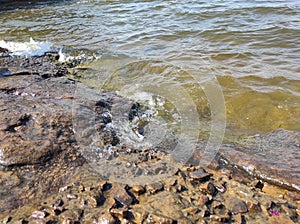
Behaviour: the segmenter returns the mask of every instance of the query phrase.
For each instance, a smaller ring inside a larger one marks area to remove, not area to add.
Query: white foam
[[[0,47],[7,49],[11,52],[12,55],[17,56],[27,56],[25,57],[38,56],[43,55],[45,52],[50,51],[51,51],[52,44],[48,42],[42,42],[34,41],[31,37],[29,42],[16,42],[0,40]]]

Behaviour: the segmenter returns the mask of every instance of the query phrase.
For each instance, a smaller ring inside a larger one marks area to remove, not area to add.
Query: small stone
[[[264,183],[260,180],[255,180],[251,182],[250,185],[251,186],[255,188],[257,188],[261,190],[263,189],[264,185]]]
[[[260,206],[259,202],[253,200],[249,200],[247,201],[246,202],[247,206],[249,211],[260,212],[262,211]]]
[[[197,170],[189,173],[190,178],[194,181],[198,181],[202,182],[207,181],[210,179],[211,175],[211,174]]]
[[[10,222],[12,218],[13,217],[7,216],[9,217],[5,217],[2,222],[4,224],[6,224]]]
[[[242,224],[246,223],[245,218],[244,216],[239,213],[240,214],[236,214],[232,215],[232,218],[231,219],[235,222],[233,223]]]
[[[145,191],[144,187],[140,185],[134,185],[132,188],[132,192],[138,195],[140,195],[144,193]]]
[[[248,211],[248,208],[245,202],[237,198],[229,198],[225,200],[225,204],[228,209],[234,214],[240,213],[244,213]]]
[[[206,202],[207,204],[210,200],[208,196],[206,195],[201,195],[199,198],[198,202],[201,207],[205,205],[206,205]]]
[[[224,206],[222,202],[215,200],[211,203],[211,208],[215,208],[213,209],[218,208],[222,208],[220,207]]]
[[[217,192],[223,193],[227,190],[226,189],[221,183],[217,182],[215,183],[214,184],[215,188],[219,191]]]
[[[76,195],[68,194],[66,195],[67,199],[72,200],[70,199],[75,199],[79,196]]]
[[[62,199],[57,199],[59,200],[55,201],[56,202],[52,204],[51,207],[56,208],[54,209],[59,208],[64,205],[64,203]]]
[[[115,187],[112,191],[111,193],[116,201],[122,204],[122,205],[129,206],[133,201],[132,197],[128,194],[124,187]]]
[[[114,217],[109,214],[103,214],[99,216],[97,220],[94,220],[94,224],[114,224],[118,223]]]
[[[182,210],[182,213],[186,215],[184,216],[188,216],[192,214],[196,214],[199,210],[198,208],[194,207],[189,207],[187,208]]]
[[[149,193],[152,194],[153,194],[162,190],[163,190],[164,186],[162,183],[158,182],[155,183],[147,184],[146,188]]]
[[[113,208],[110,210],[110,214],[114,217],[118,218],[119,219],[126,219],[128,216],[128,209],[126,208]]]
[[[170,224],[174,223],[174,220],[168,217],[162,215],[152,214],[150,216],[149,214],[146,220],[146,223],[155,223]]]
[[[88,204],[92,206],[93,207],[97,207],[98,203],[97,198],[96,196],[91,196],[88,200]]]
[[[210,215],[210,219],[213,221],[217,221],[220,222],[225,223],[229,222],[230,218],[231,217],[227,214],[223,215]]]
[[[205,193],[207,193],[213,196],[215,196],[217,194],[217,190],[213,183],[211,182],[207,182],[201,185],[200,186],[200,190]]]
[[[44,219],[46,217],[47,213],[43,211],[34,211],[31,216],[32,218],[39,219]]]

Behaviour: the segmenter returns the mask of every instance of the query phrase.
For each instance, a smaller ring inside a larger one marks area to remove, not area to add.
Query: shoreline
[[[266,221],[266,223],[299,223],[299,207],[300,193],[278,188],[249,176],[245,175],[237,169],[232,169],[222,160],[215,160],[210,169],[205,169],[195,166],[182,166],[168,174],[168,178],[156,182],[134,185],[119,184],[102,178],[98,173],[92,170],[89,164],[81,154],[72,129],[72,110],[73,100],[82,103],[82,99],[74,98],[74,90],[78,81],[66,77],[69,68],[65,65],[58,64],[56,54],[50,54],[37,58],[10,58],[1,61],[2,74],[0,87],[1,93],[1,110],[4,116],[1,122],[1,170],[1,207],[0,220],[7,221],[3,223],[28,223],[40,221],[42,223],[105,223],[129,222],[134,223],[231,223],[254,223]],[[85,102],[87,106],[99,105],[98,111],[101,118],[100,126],[103,131],[109,121],[104,120],[103,113],[109,109],[109,105],[117,101],[130,104],[132,102],[110,93],[103,94],[99,92],[99,101],[93,101]],[[137,155],[148,159],[140,163],[145,164],[155,161],[163,161],[166,155],[156,152],[152,155],[137,151]],[[114,132],[103,132],[106,140],[102,144],[115,144],[116,138]],[[235,160],[234,166],[245,162],[245,154],[238,154],[239,160]],[[235,152],[224,149],[221,153],[230,152],[231,159]],[[161,206],[162,201],[167,206]],[[134,152],[128,156],[135,156]]]

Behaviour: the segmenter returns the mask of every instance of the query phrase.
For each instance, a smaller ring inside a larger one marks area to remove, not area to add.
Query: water
[[[132,98],[136,92],[151,92],[169,100],[173,106],[168,112],[184,107],[197,107],[197,117],[190,118],[200,122],[200,137],[210,131],[211,109],[217,101],[209,100],[205,91],[208,82],[218,82],[225,99],[227,128],[226,137],[263,133],[280,128],[300,131],[300,2],[296,0],[280,1],[265,1],[261,0],[199,1],[192,0],[176,1],[90,1],[57,1],[47,4],[30,5],[17,10],[5,10],[4,4],[0,16],[0,40],[19,42],[28,42],[31,36],[37,42],[52,43],[54,49],[62,48],[66,52],[74,54],[83,54],[102,56],[87,65],[83,71],[87,84],[116,91]],[[184,89],[187,96],[186,101],[191,102],[186,106],[176,105],[179,101],[174,102],[174,98],[179,98]],[[158,91],[160,85],[169,91]],[[222,98],[222,96],[209,96],[209,98],[217,97]]]

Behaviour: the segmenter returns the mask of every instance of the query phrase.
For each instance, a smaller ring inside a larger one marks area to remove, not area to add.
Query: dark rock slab
[[[66,66],[61,64],[57,61],[59,57],[57,53],[53,52],[53,53],[49,52],[42,56],[26,57],[18,57],[6,56],[0,57],[0,77],[11,75],[39,75],[45,78],[58,76],[62,76],[68,74],[68,70]]]
[[[300,133],[295,131],[291,131],[280,129],[261,136],[255,136],[242,142],[238,145],[226,145],[221,148],[220,153],[222,157],[223,157],[230,163],[237,166],[250,174],[268,182],[279,185],[299,191],[300,191],[300,144],[299,146],[300,138]]]

